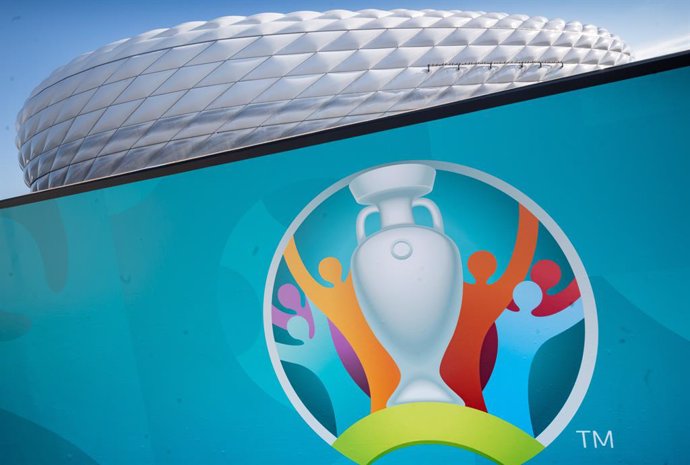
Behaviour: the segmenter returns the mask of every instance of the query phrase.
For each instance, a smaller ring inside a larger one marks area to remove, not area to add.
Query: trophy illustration
[[[356,297],[369,326],[397,364],[401,375],[401,380],[388,402],[387,406],[415,402],[445,402],[464,405],[464,401],[449,388],[442,379],[439,371],[442,358],[456,326],[460,313],[463,280],[461,259],[457,246],[444,232],[442,216],[436,204],[423,196],[432,191],[436,172],[431,166],[409,163],[391,165],[365,172],[354,179],[349,186],[357,203],[367,206],[359,212],[356,222],[358,245],[352,256],[351,271]],[[416,224],[413,213],[415,206],[427,209],[431,216],[433,227]],[[376,212],[380,218],[380,230],[367,237],[365,225],[367,218]]]

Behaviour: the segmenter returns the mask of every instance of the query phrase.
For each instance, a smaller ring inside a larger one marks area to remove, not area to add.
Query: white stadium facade
[[[169,29],[153,30],[82,55],[52,73],[31,93],[17,120],[19,157],[25,180],[34,191],[137,170],[342,125],[456,101],[501,90],[630,62],[631,50],[620,38],[599,27],[538,17],[465,11],[411,10],[336,10],[324,12],[266,13],[247,17],[229,16],[206,22],[188,22]]]

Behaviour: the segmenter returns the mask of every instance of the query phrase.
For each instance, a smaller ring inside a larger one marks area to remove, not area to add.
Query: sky
[[[82,53],[90,51],[108,43],[153,29],[171,27],[184,22],[198,20],[202,21],[228,15],[249,15],[264,12],[287,12],[303,10],[323,11],[342,8],[355,10],[371,8],[448,9],[494,11],[575,20],[603,27],[618,35],[631,46],[637,59],[660,55],[690,48],[690,0],[582,0],[575,2],[561,2],[542,0],[355,0],[342,1],[310,0],[273,1],[267,0],[238,1],[196,0],[137,1],[129,0],[102,2],[79,0],[42,1],[32,0],[0,0],[0,79],[0,199],[26,194],[30,191],[24,183],[17,157],[15,122],[17,114],[33,89],[56,68]]]

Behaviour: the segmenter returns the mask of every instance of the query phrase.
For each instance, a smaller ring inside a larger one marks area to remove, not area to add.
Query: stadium
[[[605,29],[575,21],[484,12],[423,10],[335,10],[326,12],[264,13],[246,17],[228,16],[205,22],[189,22],[167,29],[158,29],[112,43],[79,57],[55,71],[32,92],[17,118],[17,146],[26,184],[35,191],[96,179],[330,128],[434,106],[548,80],[631,62],[631,50],[620,38]]]

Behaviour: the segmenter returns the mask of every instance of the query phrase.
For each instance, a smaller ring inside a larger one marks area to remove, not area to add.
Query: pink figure
[[[554,287],[560,282],[562,274],[559,265],[551,260],[539,260],[532,268],[530,274],[531,280],[539,286],[543,294],[543,298],[541,302],[531,313],[535,316],[548,316],[553,315],[570,306],[580,298],[580,291],[574,278],[566,287],[556,294],[549,294],[548,291]],[[518,308],[514,301],[509,304],[508,309],[512,311],[518,311]]]

